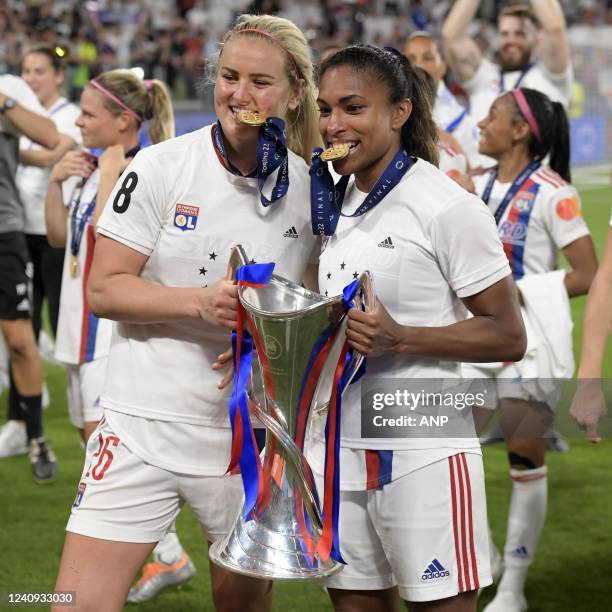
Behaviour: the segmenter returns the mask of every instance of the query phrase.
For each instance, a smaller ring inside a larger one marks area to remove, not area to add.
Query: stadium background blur
[[[177,112],[177,132],[182,133],[207,123],[212,109],[212,87],[201,83],[205,61],[216,52],[219,39],[237,15],[243,12],[271,12],[291,19],[305,32],[316,54],[329,45],[365,42],[402,48],[403,41],[414,30],[425,29],[438,34],[452,1],[367,0],[255,0],[97,0],[84,1],[0,0],[0,70],[19,75],[21,58],[27,49],[40,43],[66,48],[67,96],[77,103],[83,84],[102,71],[117,67],[140,66],[146,78],[161,78],[170,86]],[[571,110],[573,164],[602,163],[609,160],[612,141],[612,0],[561,0],[568,20],[575,78],[574,99]],[[485,51],[493,44],[495,18],[503,0],[485,0],[469,32]]]
[[[85,82],[99,73],[115,67],[140,66],[145,76],[163,79],[171,88],[180,133],[201,127],[212,119],[212,88],[201,83],[205,61],[217,51],[217,42],[237,14],[250,11],[273,12],[291,19],[306,32],[316,54],[329,45],[363,41],[400,47],[411,31],[425,28],[437,34],[452,2],[447,0],[415,2],[407,0],[319,0],[247,2],[243,0],[111,0],[73,1],[0,0],[0,72],[19,74],[21,57],[28,48],[41,44],[58,45],[66,49],[67,95],[76,102]],[[610,533],[612,498],[610,418],[606,419],[603,443],[595,449],[584,440],[567,415],[572,390],[568,388],[559,411],[562,431],[570,436],[571,453],[551,455],[548,462],[551,494],[549,513],[540,549],[526,586],[533,612],[587,612],[610,609],[612,598]],[[82,448],[67,419],[64,369],[47,362],[46,376],[52,401],[45,418],[48,435],[62,463],[57,481],[52,487],[32,486],[29,465],[18,457],[2,460],[0,471],[0,590],[52,591],[67,519],[82,465]],[[574,101],[571,110],[573,178],[584,202],[584,213],[600,256],[605,241],[612,193],[609,183],[609,165],[612,155],[612,0],[561,0],[568,20],[575,79]],[[181,513],[177,529],[198,569],[197,577],[181,588],[164,592],[154,601],[127,608],[146,612],[163,609],[173,612],[212,609],[206,568],[207,556],[195,517],[188,511]],[[491,523],[498,545],[502,544],[509,493],[505,452],[501,444],[484,449]],[[331,610],[326,594],[313,583],[276,584],[274,610],[312,611]],[[471,25],[471,34],[485,50],[493,44],[496,13],[505,2],[490,0],[483,2],[478,21]],[[578,357],[585,298],[572,299],[575,353]],[[609,349],[604,369],[605,382],[611,395],[612,353]],[[480,599],[479,610],[492,598],[494,590],[489,588]],[[0,410],[5,410],[6,394],[2,399]]]

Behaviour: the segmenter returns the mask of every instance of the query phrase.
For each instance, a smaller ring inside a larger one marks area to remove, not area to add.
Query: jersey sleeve
[[[488,58],[483,57],[481,62],[473,76],[469,79],[463,82],[462,85],[468,94],[472,94],[483,89],[489,89],[494,81],[499,78],[499,70]]]
[[[562,249],[581,237],[589,235],[589,229],[582,215],[581,201],[577,191],[572,185],[566,185],[554,191],[549,201],[549,205],[546,209],[546,226],[557,248]]]
[[[2,75],[0,78],[0,89],[5,95],[14,99],[22,106],[28,110],[47,117],[47,113],[38,100],[35,94],[27,84],[21,78],[11,75]],[[12,122],[6,118],[3,114],[0,114],[0,130],[16,137],[19,137],[19,132]]]
[[[573,68],[570,63],[564,72],[558,73],[552,73],[541,61],[537,65],[543,76],[547,80],[558,89],[563,98],[563,102],[566,107],[570,104],[572,93],[574,77]]]
[[[98,232],[148,256],[153,250],[165,221],[167,214],[166,208],[169,201],[162,171],[155,162],[145,155],[138,154],[121,175],[106,203],[97,225]]]
[[[485,289],[512,273],[501,244],[493,217],[484,203],[476,197],[467,195],[457,201],[433,218],[430,229],[430,237],[441,271],[458,297],[462,298],[471,296]]]
[[[74,140],[77,145],[82,146],[82,137],[80,129],[75,122],[80,114],[78,107],[71,107],[74,105],[70,105],[70,112],[63,113],[56,118],[54,118],[58,131],[67,135]]]

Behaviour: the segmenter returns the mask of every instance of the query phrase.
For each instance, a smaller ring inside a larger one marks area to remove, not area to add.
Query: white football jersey
[[[554,74],[547,70],[541,62],[535,62],[521,79],[522,71],[515,71],[502,73],[497,65],[492,62],[487,58],[483,58],[482,62],[473,77],[462,84],[470,96],[470,112],[477,123],[487,116],[490,107],[494,100],[505,91],[509,91],[519,86],[537,90],[547,95],[551,100],[561,102],[567,111],[571,101],[573,80],[573,71],[571,64],[562,74]]]
[[[55,356],[59,361],[69,364],[80,364],[93,361],[108,354],[112,327],[112,321],[96,317],[91,311],[86,299],[86,291],[95,243],[95,229],[93,223],[93,210],[86,219],[79,247],[77,271],[74,277],[71,272],[72,260],[70,247],[73,234],[73,225],[78,227],[84,218],[90,204],[95,201],[100,182],[100,172],[97,168],[84,184],[80,180],[72,193],[68,206],[66,253],[64,260],[57,335],[56,340]]]
[[[338,294],[365,269],[373,274],[376,295],[393,318],[401,325],[436,327],[449,325],[467,318],[469,312],[460,300],[482,291],[510,274],[491,214],[476,196],[469,194],[433,165],[419,159],[380,204],[362,216],[352,218],[340,217],[335,235],[324,240],[319,262],[319,290],[329,296]],[[369,358],[365,377],[349,387],[342,402],[342,446],[355,448],[390,449],[435,448],[439,447],[470,448],[479,446],[477,440],[465,438],[460,440],[417,438],[361,438],[361,383],[370,379],[408,379],[412,378],[455,379],[460,377],[459,363],[437,358],[416,357],[405,354],[388,354]],[[347,190],[343,211],[354,211],[366,196],[351,182]]]
[[[205,287],[225,277],[231,247],[241,243],[250,258],[258,262],[275,262],[275,273],[300,282],[316,241],[310,226],[310,186],[307,166],[301,158],[289,151],[289,194],[267,208],[260,204],[257,179],[234,175],[222,165],[213,145],[212,125],[202,129],[150,147],[140,152],[125,171],[112,193],[98,224],[98,232],[148,256],[140,276],[149,282],[171,287]],[[182,320],[153,324],[117,323],[114,327],[105,387],[100,401],[102,406],[118,412],[159,420],[215,427],[229,427],[228,402],[230,390],[220,391],[217,387],[219,376],[210,367],[230,345],[230,332],[201,320]]]
[[[528,274],[544,273],[557,269],[559,261],[559,251],[579,238],[589,235],[589,230],[582,216],[580,198],[576,189],[561,178],[558,174],[546,167],[541,167],[532,174],[507,207],[498,224],[498,231],[516,281]],[[488,204],[493,215],[512,184],[495,181]],[[476,193],[482,195],[491,176],[492,170],[473,177]]]
[[[0,91],[7,96],[14,98],[20,105],[31,111],[43,115],[48,114],[42,105],[41,105],[33,91],[21,77],[3,73],[0,77]],[[11,121],[2,113],[0,113],[0,131],[11,135],[15,137],[19,137],[20,133]]]
[[[478,152],[479,131],[473,118],[466,108],[461,105],[447,87],[444,82],[440,81],[437,91],[433,112],[434,119],[439,128],[453,135],[461,146],[471,167],[477,167],[480,163],[480,156]]]
[[[26,234],[46,235],[44,204],[51,168],[46,168],[35,166],[28,166],[20,164],[16,176],[16,182],[25,213],[25,226],[24,230]],[[80,108],[62,97],[57,100],[46,112],[47,116],[53,120],[59,132],[70,136],[78,146],[82,147],[82,139],[80,129],[74,124],[80,113]],[[20,150],[32,150],[41,149],[41,146],[22,136],[20,140]]]

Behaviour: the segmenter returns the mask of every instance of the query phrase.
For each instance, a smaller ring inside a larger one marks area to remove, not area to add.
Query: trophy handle
[[[316,523],[314,526],[318,531],[322,531],[322,522],[313,493],[308,483],[314,486],[314,478],[311,469],[302,453],[291,437],[276,420],[263,411],[261,407],[253,397],[249,403],[252,411],[259,420],[263,423],[267,430],[274,436],[284,449],[288,458],[291,462],[297,473],[296,483],[301,493],[309,515]]]
[[[228,264],[226,276],[226,279],[234,281],[236,280],[236,275],[238,268],[249,263],[249,259],[243,247],[240,244],[232,247]]]
[[[366,270],[359,275],[357,292],[355,299],[357,307],[363,306],[364,312],[370,312],[374,310],[376,303],[376,296],[374,290],[374,282],[371,273]],[[344,390],[345,392],[356,375],[365,357],[354,350],[351,359],[347,365],[348,377]]]

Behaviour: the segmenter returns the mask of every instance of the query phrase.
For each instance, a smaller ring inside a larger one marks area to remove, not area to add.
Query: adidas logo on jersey
[[[299,236],[298,232],[294,226],[293,226],[287,230],[283,235],[283,237],[292,238],[298,238]]]
[[[380,243],[379,242],[378,247],[385,248],[394,249],[395,247],[393,244],[391,237],[388,237]]]
[[[425,581],[443,578],[450,576],[450,572],[444,568],[440,562],[435,558],[424,571],[422,576],[422,580]]]

